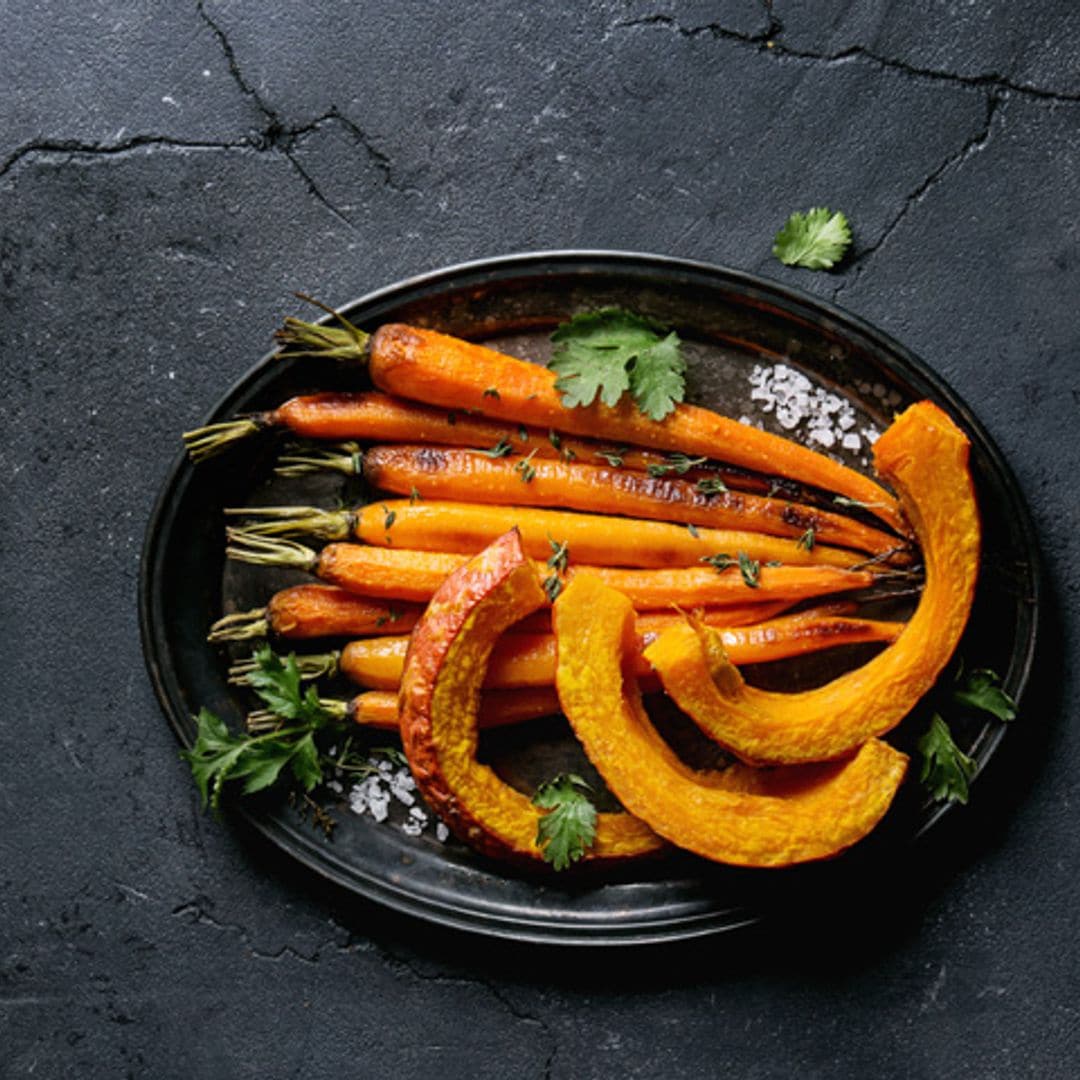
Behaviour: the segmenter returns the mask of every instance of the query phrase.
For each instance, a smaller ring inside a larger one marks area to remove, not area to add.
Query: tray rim
[[[898,362],[901,375],[915,374],[964,423],[1020,513],[1015,522],[1029,560],[1031,624],[1016,671],[1018,703],[1031,679],[1044,604],[1045,574],[1031,512],[1011,466],[974,413],[945,380],[909,348],[862,317],[795,286],[722,264],[646,252],[590,248],[529,251],[468,260],[417,274],[377,288],[333,309],[346,314],[419,289],[430,290],[471,276],[490,274],[495,281],[511,272],[586,272],[653,271],[660,274],[692,273],[709,277],[739,293],[769,296],[813,310],[833,321],[840,331],[853,330]],[[333,884],[395,911],[458,930],[530,944],[591,946],[650,945],[748,929],[761,923],[767,915],[721,904],[714,909],[689,915],[612,924],[593,919],[562,923],[537,917],[525,923],[417,896],[391,882],[338,867],[342,860],[303,833],[286,829],[279,822],[237,799],[228,808],[275,847]],[[167,681],[159,666],[155,639],[152,587],[159,555],[162,522],[178,489],[191,481],[194,467],[181,449],[164,478],[147,521],[139,565],[138,610],[140,638],[148,674],[160,707],[182,746],[192,745],[187,724],[175,714]],[[275,350],[266,352],[231,384],[206,416],[207,424],[275,358]],[[973,785],[989,763],[1008,728],[1000,723],[972,749],[976,762]],[[955,803],[939,803],[907,841],[916,844],[955,807]]]

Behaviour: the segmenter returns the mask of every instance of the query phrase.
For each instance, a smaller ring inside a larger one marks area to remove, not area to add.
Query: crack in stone
[[[219,931],[236,934],[241,945],[256,959],[277,962],[289,957],[304,964],[313,965],[319,963],[324,952],[333,949],[341,950],[341,945],[334,937],[317,945],[312,953],[306,954],[287,944],[272,952],[256,948],[252,942],[250,933],[240,924],[222,922],[216,919],[207,912],[200,902],[201,898],[196,899],[179,905],[171,911],[174,918],[183,918],[190,917],[190,925],[206,926]]]
[[[980,129],[968,138],[958,150],[950,154],[923,179],[905,198],[899,210],[885,227],[876,241],[860,251],[848,262],[847,269],[855,271],[838,285],[831,297],[834,302],[845,290],[857,284],[861,278],[868,260],[885,245],[911,209],[923,200],[941,181],[946,174],[959,167],[969,158],[985,149],[992,136],[995,118],[1002,113],[1008,100],[1006,95],[990,94],[987,99],[986,115]]]
[[[219,141],[189,140],[174,137],[148,134],[141,134],[117,143],[81,142],[77,140],[33,140],[24,144],[11,153],[0,166],[0,179],[10,172],[24,159],[32,155],[107,156],[117,156],[146,147],[162,147],[172,149],[207,150],[239,150],[252,148],[252,140]]]
[[[932,68],[920,67],[898,59],[880,55],[861,45],[852,45],[833,53],[822,53],[799,49],[777,40],[784,26],[774,15],[771,1],[767,0],[765,7],[770,22],[764,31],[752,34],[731,30],[713,22],[685,28],[673,15],[657,13],[615,23],[612,29],[630,29],[646,26],[663,26],[687,38],[709,35],[716,39],[754,47],[760,52],[777,57],[832,66],[861,60],[883,69],[899,72],[909,77],[962,86],[970,89],[1006,91],[1037,100],[1060,104],[1080,104],[1080,94],[1050,90],[1027,83],[1015,81],[999,73],[968,75]]]
[[[482,987],[518,1021],[535,1026],[550,1044],[550,1048],[543,1064],[542,1078],[550,1080],[552,1066],[558,1052],[558,1043],[549,1023],[545,1019],[524,1010],[508,997],[502,988],[486,978],[449,975],[439,973],[429,974],[419,969],[405,958],[392,952],[384,946],[376,945],[377,951],[392,969],[423,981],[461,986]]]

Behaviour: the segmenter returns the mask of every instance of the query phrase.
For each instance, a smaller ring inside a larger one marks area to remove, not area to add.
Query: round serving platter
[[[886,428],[893,412],[926,397],[945,408],[972,439],[971,463],[984,526],[983,566],[973,615],[959,651],[970,663],[998,671],[1006,691],[1019,700],[1030,674],[1038,620],[1040,580],[1033,526],[1021,492],[1002,456],[965,403],[909,351],[859,318],[773,282],[731,269],[652,255],[589,251],[525,254],[454,266],[379,290],[340,309],[350,321],[369,331],[390,320],[425,325],[542,361],[552,328],[576,312],[610,306],[627,308],[674,327],[688,345],[688,399],[786,434],[750,397],[753,366],[786,363],[852,405],[860,427]],[[368,899],[439,924],[517,940],[566,944],[654,943],[746,927],[796,901],[807,884],[838,887],[895,845],[908,845],[936,824],[949,807],[924,800],[916,764],[884,824],[854,850],[828,863],[782,871],[751,871],[715,866],[679,853],[609,873],[525,874],[482,858],[455,842],[441,843],[432,830],[410,837],[394,824],[351,813],[342,796],[321,788],[316,796],[338,823],[329,837],[301,818],[282,791],[228,804],[274,844],[316,872]],[[184,747],[195,741],[194,714],[206,706],[238,729],[254,700],[226,680],[227,654],[206,642],[207,629],[223,612],[264,604],[274,589],[304,577],[224,562],[224,507],[309,501],[325,506],[364,494],[357,486],[321,480],[299,488],[271,477],[280,439],[259,437],[197,467],[181,455],[164,484],[148,526],[140,575],[140,623],[148,670],[165,714]],[[274,407],[297,393],[368,388],[364,370],[327,361],[283,360],[267,355],[221,399],[207,423]],[[568,762],[584,769],[564,722],[555,719],[491,739],[483,750],[506,778],[526,784]],[[1006,726],[963,716],[953,725],[959,745],[983,768],[997,749]],[[837,659],[823,656],[762,673],[771,686],[800,686],[827,678]],[[889,738],[909,753],[926,724],[927,713],[918,709]],[[865,442],[860,453],[841,455],[847,464],[869,472]]]

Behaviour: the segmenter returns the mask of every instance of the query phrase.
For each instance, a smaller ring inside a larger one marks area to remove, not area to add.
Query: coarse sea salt
[[[854,407],[845,398],[812,382],[805,374],[784,363],[770,365],[755,364],[748,377],[751,387],[751,400],[757,402],[762,412],[773,414],[782,429],[800,437],[809,445],[826,450],[843,450],[856,455],[875,440],[878,433],[872,428],[857,429],[858,419]],[[885,403],[890,403],[890,396],[882,385],[880,396],[877,385],[866,388]],[[744,414],[739,422],[760,427],[761,423]]]
[[[417,804],[415,780],[407,766],[397,766],[383,757],[372,755],[367,763],[374,771],[363,779],[353,784],[348,795],[349,810],[359,815],[368,815],[377,822],[387,822],[391,817],[391,810],[394,800],[408,808],[405,818],[398,826],[407,836],[421,836],[432,823],[431,814]],[[441,822],[435,822],[435,836],[441,842],[445,842],[450,833]]]

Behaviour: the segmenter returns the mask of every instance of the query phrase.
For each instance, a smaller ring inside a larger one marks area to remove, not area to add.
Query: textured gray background
[[[1078,867],[1074,651],[1078,616],[1080,353],[1080,11],[1073,1],[799,0],[656,3],[267,2],[54,2],[0,5],[0,369],[4,663],[0,669],[0,1076],[42,1076],[745,1077],[1075,1077],[1078,1067]],[[448,935],[325,889],[234,825],[204,817],[144,674],[134,611],[139,551],[152,500],[177,452],[177,439],[258,356],[297,288],[339,303],[410,274],[483,255],[568,246],[636,249],[704,259],[764,273],[836,301],[898,337],[949,380],[982,419],[1016,471],[1035,513],[1055,599],[1038,683],[995,774],[932,847],[906,886],[748,938],[621,954],[554,954]],[[786,270],[768,256],[772,233],[791,210],[821,203],[845,208],[856,229],[854,253],[831,275]]]

